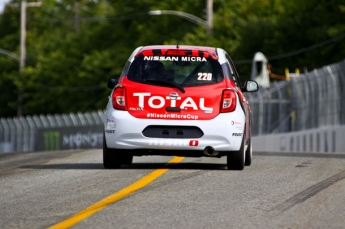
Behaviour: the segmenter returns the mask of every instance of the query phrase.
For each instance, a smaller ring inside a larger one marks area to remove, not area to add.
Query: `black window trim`
[[[232,73],[234,77],[235,77],[237,82],[234,82],[239,84],[238,87],[241,88],[242,88],[241,82],[238,74],[234,64],[232,60],[228,54],[226,52],[226,57],[227,61],[230,66],[231,71],[233,71],[233,73]]]

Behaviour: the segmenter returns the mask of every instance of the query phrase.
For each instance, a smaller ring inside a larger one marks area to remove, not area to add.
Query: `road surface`
[[[102,163],[102,150],[88,150],[84,151],[67,151],[0,154],[0,216],[1,228],[146,228],[150,229],[175,228],[264,228],[345,228],[345,154],[301,153],[254,153],[252,165],[241,171],[230,171],[226,169],[226,158],[181,158],[154,156],[134,157],[133,165],[114,170],[104,170]]]

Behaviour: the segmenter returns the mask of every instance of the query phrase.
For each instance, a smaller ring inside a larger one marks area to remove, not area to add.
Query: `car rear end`
[[[220,156],[225,155],[230,151],[237,151],[241,147],[245,123],[245,114],[240,105],[240,101],[233,82],[225,77],[222,70],[220,57],[217,49],[213,48],[162,46],[149,47],[151,46],[135,50],[118,83],[111,94],[106,111],[106,121],[104,126],[106,147],[113,149],[124,150],[133,155],[152,155],[211,156]]]

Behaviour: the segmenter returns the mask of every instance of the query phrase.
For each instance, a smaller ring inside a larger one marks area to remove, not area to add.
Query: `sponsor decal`
[[[58,130],[44,131],[42,132],[43,136],[43,142],[40,139],[39,144],[42,142],[42,150],[58,150],[79,149],[85,149],[90,148],[101,147],[103,143],[103,132],[84,131],[82,130],[75,133],[68,133],[73,131],[70,129],[65,129],[63,130]],[[39,145],[36,147],[41,148],[41,145]]]
[[[103,139],[103,134],[101,133],[93,132],[89,132],[87,133],[68,134],[64,134],[63,136],[62,143],[63,146],[68,146],[72,149],[73,148],[80,148],[83,146],[88,146],[95,147],[98,145],[100,145]]]
[[[115,129],[116,128],[116,124],[114,120],[107,119],[106,121],[107,125],[106,123],[107,127],[107,129]]]
[[[190,140],[189,145],[190,146],[198,146],[199,143],[198,140]]]
[[[242,136],[242,133],[233,133],[232,136]]]
[[[241,122],[233,121],[231,121],[231,125],[241,125]]]
[[[44,135],[44,140],[45,150],[60,150],[60,132],[56,131],[46,131],[48,132],[44,132],[43,137]]]
[[[139,93],[133,93],[133,97],[138,97],[138,105],[143,109],[145,108],[145,104],[148,104],[149,107],[154,109],[158,109],[164,107],[168,102],[168,106],[173,107],[177,107],[177,101],[179,101],[180,105],[178,106],[182,109],[187,110],[190,108],[194,110],[200,110],[207,111],[207,113],[212,113],[213,109],[212,107],[205,107],[205,99],[203,98],[199,98],[199,103],[197,103],[190,97],[188,97],[181,101],[181,97],[177,95],[171,96],[171,94],[165,98],[160,96],[151,96],[151,93],[147,92],[141,93],[137,92]]]
[[[190,140],[188,143],[188,140],[178,139],[152,139],[150,140],[149,141],[149,145],[158,146],[198,146],[199,142],[198,140]]]
[[[152,118],[169,119],[184,119],[197,120],[198,118],[198,116],[197,115],[185,114],[186,115],[177,114],[171,113],[173,114],[166,114],[152,113],[148,113],[147,116],[147,118]]]
[[[188,146],[189,144],[190,143],[186,140],[178,139],[150,139],[149,141],[149,145],[158,146]]]
[[[207,59],[204,57],[197,57],[191,56],[193,57],[187,56],[178,57],[174,56],[144,56],[144,60],[157,61],[184,61],[201,62],[207,62]]]
[[[139,107],[138,108],[130,107],[129,110],[134,111],[143,111],[143,108]]]

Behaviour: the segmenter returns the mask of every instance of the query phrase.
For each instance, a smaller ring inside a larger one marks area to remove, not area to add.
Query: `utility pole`
[[[21,33],[20,40],[20,61],[19,72],[21,76],[22,74],[25,66],[26,58],[26,11],[27,7],[40,7],[42,4],[42,2],[31,2],[27,3],[26,0],[22,0],[20,10],[21,8],[21,17],[20,30],[21,28],[20,35]],[[23,109],[22,105],[23,97],[23,89],[19,88],[18,96],[18,100],[17,115],[19,117],[23,115]]]
[[[75,32],[78,32],[80,27],[80,5],[79,1],[76,1],[74,5],[75,15]]]
[[[211,36],[213,27],[213,0],[206,0],[206,14],[207,18],[206,23],[206,32],[208,36]]]

